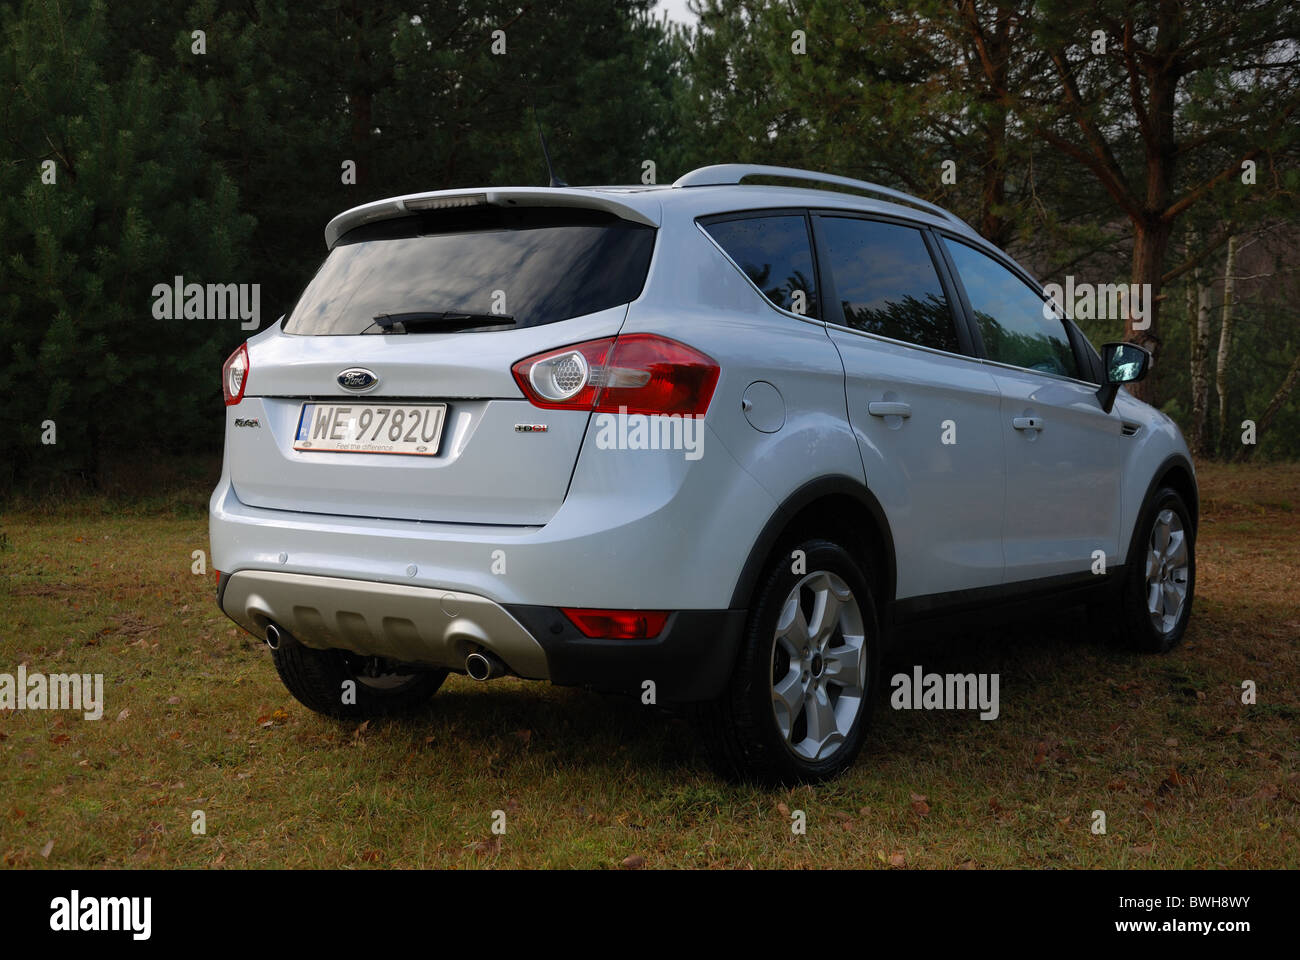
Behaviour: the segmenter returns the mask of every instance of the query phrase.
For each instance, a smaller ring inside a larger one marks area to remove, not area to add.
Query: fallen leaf
[[[642,868],[645,864],[645,857],[638,855],[630,855],[621,861],[622,868],[630,870],[637,870]]]
[[[930,807],[925,796],[913,793],[911,796],[911,808],[913,812],[922,817],[927,816],[930,812]]]
[[[126,719],[130,716],[130,712],[129,708],[125,708],[119,712],[116,718],[117,721],[122,721]]]
[[[1178,773],[1177,769],[1171,767],[1166,777],[1157,790],[1158,794],[1166,793],[1176,788],[1184,786],[1188,783],[1187,778]]]
[[[906,860],[904,854],[901,852],[894,852],[889,856],[888,861],[889,865],[894,868],[902,868],[906,866]]]
[[[41,858],[48,858],[53,850],[55,841],[51,839],[45,844],[44,844],[40,851]]]
[[[790,808],[783,802],[778,802],[777,809],[780,814],[785,817],[790,817]]]
[[[500,849],[500,838],[495,836],[490,839],[485,841],[477,841],[468,845],[470,850],[477,853],[483,853],[489,855],[496,855]]]
[[[1271,801],[1276,799],[1279,795],[1279,790],[1277,786],[1270,784],[1266,784],[1261,786],[1254,796],[1258,799]]]
[[[365,862],[377,862],[381,859],[382,855],[379,850],[365,850],[361,855],[361,860]]]

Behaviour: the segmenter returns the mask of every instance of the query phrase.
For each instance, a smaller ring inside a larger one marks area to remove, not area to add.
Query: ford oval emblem
[[[349,368],[339,373],[336,379],[341,386],[346,389],[359,392],[370,390],[378,384],[379,377],[369,370],[362,368]]]

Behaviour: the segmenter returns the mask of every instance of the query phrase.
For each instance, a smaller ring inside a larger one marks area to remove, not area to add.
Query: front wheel
[[[1130,557],[1115,619],[1122,638],[1131,648],[1144,652],[1166,652],[1180,642],[1185,632],[1192,608],[1195,582],[1195,530],[1190,513],[1181,495],[1171,488],[1161,488],[1150,500],[1139,519],[1139,534]]]
[[[847,550],[827,540],[812,539],[780,552],[768,567],[755,594],[743,643],[728,689],[719,700],[701,709],[700,717],[711,762],[728,779],[772,783],[815,782],[837,776],[853,763],[868,727],[876,686],[880,648],[875,606],[866,577]]]

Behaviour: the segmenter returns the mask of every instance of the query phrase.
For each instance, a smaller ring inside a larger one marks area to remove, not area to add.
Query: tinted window
[[[655,230],[596,211],[483,207],[462,211],[440,211],[358,227],[343,237],[311,281],[284,325],[290,334],[352,334],[380,332],[373,319],[380,314],[433,311],[512,315],[514,326],[490,328],[499,330],[535,326],[592,313],[635,300],[643,287],[653,249]],[[439,332],[434,328],[415,328],[425,332]]]
[[[759,289],[775,304],[787,310],[815,317],[819,316],[815,274],[806,220],[802,215],[777,215],[718,221],[706,224],[705,228]]]
[[[975,315],[989,359],[1038,371],[1079,378],[1076,359],[1061,319],[1044,315],[1044,299],[1016,275],[988,256],[962,243],[944,239]]]
[[[830,274],[846,326],[902,341],[953,352],[960,352],[953,317],[934,265],[921,233],[916,229],[888,223],[844,217],[824,217],[819,220],[826,243]]]

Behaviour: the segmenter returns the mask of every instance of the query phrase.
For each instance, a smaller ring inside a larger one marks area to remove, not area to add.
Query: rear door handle
[[[906,418],[911,416],[911,410],[910,405],[904,402],[890,401],[874,401],[868,403],[868,411],[870,415],[878,417],[895,416]]]
[[[1039,417],[1017,417],[1012,420],[1013,427],[1017,430],[1028,430],[1041,431],[1044,426],[1044,420]]]

